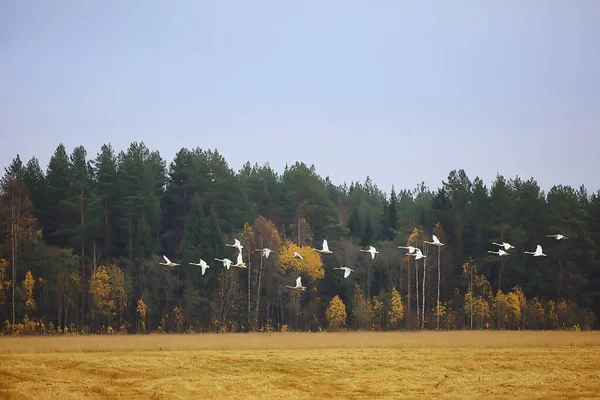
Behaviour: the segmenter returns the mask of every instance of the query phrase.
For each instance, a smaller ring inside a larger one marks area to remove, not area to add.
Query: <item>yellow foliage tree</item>
[[[370,302],[365,299],[363,292],[357,282],[354,282],[354,289],[353,310],[355,321],[356,327],[359,329],[370,329],[372,324],[373,319],[373,315],[372,306]]]
[[[122,311],[126,305],[126,297],[123,271],[114,265],[100,266],[92,276],[90,280],[89,290],[94,299],[94,305],[99,312],[106,317],[111,318],[116,316],[118,312]]]
[[[399,293],[394,286],[391,295],[391,305],[390,310],[388,314],[388,319],[390,329],[397,329],[404,315],[404,306],[402,302],[402,299]]]
[[[137,302],[137,305],[136,310],[138,314],[140,322],[139,321],[138,331],[140,330],[145,331],[146,324],[147,306],[141,297]]]
[[[525,328],[526,320],[525,322],[526,315],[525,310],[527,306],[527,300],[522,290],[519,285],[518,285],[514,287],[512,291],[517,298],[519,303],[519,308],[520,312],[519,313],[520,317],[519,322],[519,328]]]
[[[335,331],[342,329],[346,326],[346,321],[347,315],[344,303],[337,294],[331,301],[326,311],[326,317],[328,324],[330,330]]]
[[[529,329],[543,329],[545,320],[545,312],[543,307],[537,297],[533,299],[528,301],[523,313],[525,315],[526,327]]]
[[[499,328],[518,328],[521,316],[521,310],[518,296],[513,291],[505,294],[502,291],[498,291],[495,301],[496,309],[502,323],[502,327],[496,327]]]
[[[173,310],[174,317],[177,327],[177,332],[180,333],[180,328],[184,321],[184,315],[183,311],[179,306],[175,306]]]
[[[27,310],[33,310],[37,307],[33,296],[33,290],[35,285],[35,281],[30,271],[27,271],[22,286],[26,301],[25,303]]]
[[[323,278],[325,273],[322,260],[320,254],[312,248],[308,246],[299,247],[291,241],[287,241],[282,244],[279,260],[279,264],[282,272],[294,271],[295,272],[308,275],[311,280]],[[298,252],[303,258],[303,260],[293,257],[294,252]]]
[[[552,300],[549,300],[547,304],[547,320],[550,325],[551,328],[556,328],[558,325],[558,318],[556,302]]]
[[[9,264],[8,260],[4,259],[5,258],[0,258],[0,304],[5,304],[5,300],[11,286],[10,280],[6,276],[6,270]]]
[[[372,306],[373,313],[374,327],[376,330],[380,330],[383,328],[384,306],[383,301],[379,300],[377,296],[376,295],[373,299],[373,308]]]

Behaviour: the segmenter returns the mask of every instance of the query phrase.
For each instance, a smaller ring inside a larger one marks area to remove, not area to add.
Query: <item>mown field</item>
[[[350,333],[303,333],[113,336],[0,338],[0,398],[113,398],[290,399],[341,398],[347,399],[448,397],[453,398],[495,397],[544,398],[600,398],[600,332],[411,332],[389,333],[354,332]]]

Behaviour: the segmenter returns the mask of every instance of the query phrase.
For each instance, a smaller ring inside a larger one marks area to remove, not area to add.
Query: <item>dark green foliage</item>
[[[600,191],[589,196],[585,187],[554,186],[545,194],[534,179],[507,179],[500,175],[488,186],[478,177],[471,181],[464,170],[452,170],[439,188],[431,191],[423,182],[411,190],[392,187],[388,197],[367,177],[364,181],[336,186],[328,177],[321,178],[314,168],[298,161],[279,174],[268,165],[246,163],[236,174],[217,150],[185,149],[178,151],[168,168],[159,153],[148,149],[144,143],[133,143],[117,156],[110,145],[104,145],[93,160],[88,160],[86,150],[80,145],[69,156],[63,144],[57,147],[44,174],[34,157],[25,166],[18,155],[6,170],[6,176],[20,180],[26,185],[43,238],[23,237],[17,278],[21,281],[28,268],[39,282],[33,294],[40,306],[34,311],[19,307],[16,315],[42,319],[57,325],[73,324],[101,330],[101,321],[95,316],[88,288],[90,277],[99,265],[115,264],[123,270],[129,304],[114,322],[175,331],[174,306],[184,311],[184,328],[207,330],[238,329],[248,321],[248,293],[253,314],[260,295],[258,326],[289,324],[289,294],[284,288],[291,278],[280,273],[276,254],[266,261],[253,247],[244,249],[245,259],[252,271],[226,270],[214,258],[235,257],[236,252],[224,246],[241,232],[245,224],[262,215],[271,221],[284,239],[295,239],[298,220],[302,220],[301,228],[317,248],[325,237],[335,254],[323,257],[325,278],[306,284],[319,290],[300,300],[293,324],[302,329],[324,326],[323,304],[339,294],[349,306],[355,280],[371,302],[375,294],[386,304],[393,287],[399,290],[405,301],[408,291],[408,263],[398,245],[404,245],[415,228],[419,229],[418,246],[427,254],[426,321],[434,321],[431,311],[437,295],[437,249],[422,243],[436,233],[447,245],[441,249],[441,301],[451,309],[458,327],[464,326],[463,303],[464,290],[461,266],[471,257],[491,284],[494,292],[499,288],[506,292],[519,285],[528,299],[539,298],[547,310],[549,300],[567,299],[600,314]],[[491,243],[506,241],[515,246],[503,260],[486,252],[499,249]],[[414,318],[414,266],[424,264],[411,262],[411,310],[406,309],[407,318]],[[343,263],[355,270],[347,280],[333,267]],[[148,307],[146,321],[140,321],[136,305],[141,298]],[[374,261],[358,247],[375,246],[381,252]],[[525,256],[523,251],[532,251],[540,243],[548,257]],[[0,258],[9,258],[9,241],[0,238]],[[203,277],[199,267],[188,265],[203,259],[211,266]],[[163,254],[181,266],[171,268],[159,264]],[[567,235],[569,239],[560,242],[545,235],[559,233]],[[0,318],[7,319],[6,308],[0,308]]]

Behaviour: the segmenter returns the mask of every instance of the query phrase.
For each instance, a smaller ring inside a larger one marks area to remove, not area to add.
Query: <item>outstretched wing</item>
[[[301,277],[298,277],[296,280],[296,285],[297,287],[301,287],[302,285],[301,281]]]
[[[241,250],[238,254],[237,259],[237,264],[239,265],[243,264],[242,254]]]
[[[234,239],[234,245],[235,247],[239,247],[241,244],[239,240],[238,239]]]
[[[348,278],[349,274],[350,276],[351,270],[348,268],[345,269],[344,278]]]
[[[538,244],[536,248],[536,253],[542,253],[542,251],[543,253],[542,246]]]
[[[329,251],[328,244],[326,239],[324,239],[323,242],[323,251]]]
[[[171,262],[164,254],[163,257],[165,261],[165,262],[170,264]]]

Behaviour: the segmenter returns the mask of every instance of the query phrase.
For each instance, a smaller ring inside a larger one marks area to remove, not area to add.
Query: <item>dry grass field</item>
[[[287,399],[342,398],[346,399],[401,398],[476,398],[600,398],[600,332],[422,332],[380,333],[360,332],[356,333],[301,333],[113,336],[0,338],[0,398],[112,398]]]

